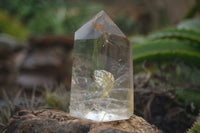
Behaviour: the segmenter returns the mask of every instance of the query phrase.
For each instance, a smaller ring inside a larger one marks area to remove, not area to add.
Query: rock
[[[13,116],[13,118],[9,121],[6,133],[158,133],[160,132],[156,127],[151,125],[148,123],[142,118],[135,115],[132,115],[130,119],[103,123],[101,122],[94,122],[89,120],[85,120],[71,117],[69,114],[61,111],[45,109],[44,110],[30,111],[26,110],[22,110],[17,113],[18,115]]]

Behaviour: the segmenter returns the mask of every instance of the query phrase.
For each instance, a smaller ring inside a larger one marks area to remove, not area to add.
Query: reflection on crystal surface
[[[70,114],[75,117],[88,119],[96,121],[111,121],[124,119],[128,119],[132,115],[133,111],[133,94],[132,61],[131,45],[125,36],[106,14],[103,10],[91,20],[83,26],[75,33],[74,56],[74,60],[72,72],[71,100],[70,103]]]

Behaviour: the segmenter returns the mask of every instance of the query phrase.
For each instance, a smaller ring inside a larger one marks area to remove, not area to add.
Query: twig
[[[145,118],[149,120],[151,120],[151,105],[155,97],[154,93],[153,95],[152,93],[151,97],[146,106],[144,109],[143,114],[144,114],[144,118]]]

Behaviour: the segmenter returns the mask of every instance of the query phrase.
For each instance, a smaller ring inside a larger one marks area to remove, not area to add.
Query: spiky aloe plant
[[[134,65],[136,65],[146,60],[153,61],[171,61],[176,58],[180,59],[188,63],[191,63],[197,66],[198,67],[200,67],[200,51],[199,49],[194,47],[189,43],[185,41],[175,40],[164,39],[160,40],[157,40],[151,41],[138,45],[133,46],[133,61]]]
[[[169,28],[171,29],[167,29],[163,30],[153,33],[148,36],[147,37],[147,38],[149,41],[154,40],[166,38],[172,39],[176,39],[185,40],[192,43],[196,44],[198,47],[200,44],[200,32],[195,30],[189,29],[183,29],[173,28]]]
[[[133,59],[134,65],[135,65],[144,61],[144,60],[157,61],[170,61],[177,58],[184,61],[185,62],[196,65],[198,67],[200,67],[200,32],[198,27],[200,26],[200,21],[196,20],[187,20],[186,22],[184,21],[178,25],[178,28],[172,28],[159,31],[149,34],[140,45],[133,45]]]
[[[189,29],[193,30],[200,31],[200,24],[199,20],[195,19],[187,19],[185,20],[184,20],[177,25],[177,28],[180,29]]]

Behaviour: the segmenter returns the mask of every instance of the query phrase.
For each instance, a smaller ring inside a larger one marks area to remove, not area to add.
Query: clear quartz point
[[[71,116],[78,118],[87,119],[99,122],[103,122],[119,120],[128,119],[133,113],[133,79],[132,56],[132,49],[131,45],[126,37],[116,25],[109,17],[104,11],[101,11],[88,22],[75,32],[75,41],[73,53],[74,58],[72,72],[71,94],[70,103],[70,112]]]

